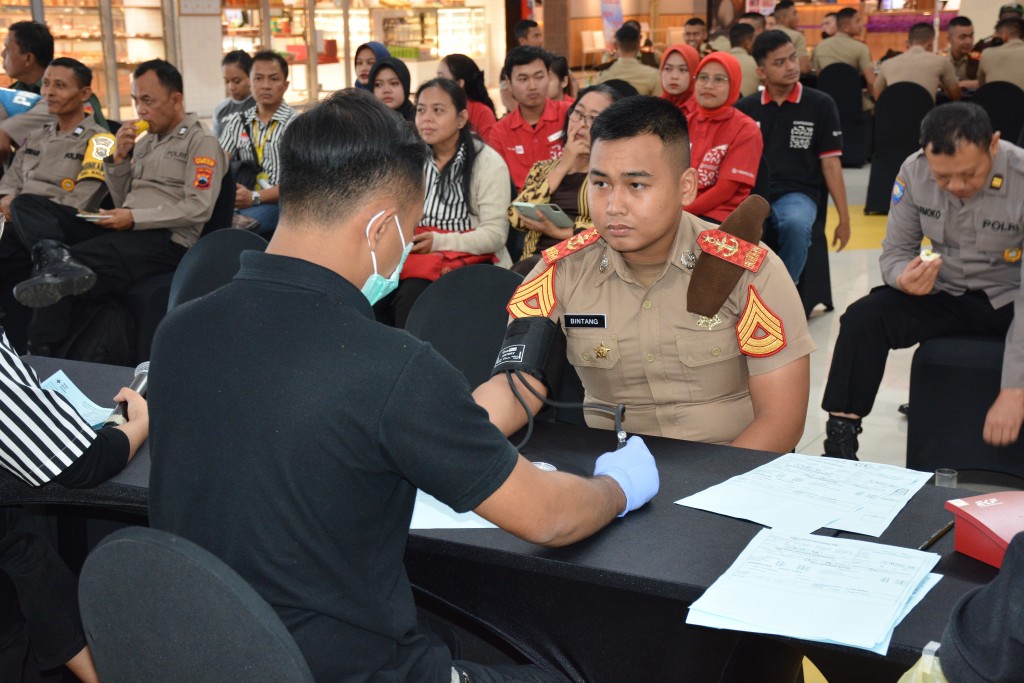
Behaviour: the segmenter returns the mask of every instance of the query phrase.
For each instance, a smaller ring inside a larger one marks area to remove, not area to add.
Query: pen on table
[[[932,546],[954,527],[955,520],[952,520],[937,531],[924,543],[917,549],[921,551],[926,550]]]

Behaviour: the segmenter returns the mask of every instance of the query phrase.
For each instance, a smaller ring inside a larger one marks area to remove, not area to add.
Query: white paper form
[[[906,501],[917,491],[927,478],[927,474],[886,465],[794,454],[786,454],[766,464],[676,502],[681,505],[748,520],[797,533],[807,533],[826,526],[877,536],[881,533]],[[837,520],[842,520],[842,526],[836,527]]]
[[[893,629],[906,612],[912,596],[940,558],[935,554],[854,540],[794,534],[771,530],[762,530],[725,573],[690,608],[686,623],[774,634],[810,640],[826,641],[876,651],[883,642],[886,648]]]
[[[42,389],[55,392],[65,397],[84,420],[95,428],[101,427],[103,423],[114,408],[110,407],[104,408],[91,401],[71,380],[63,370],[59,370],[39,385]]]
[[[410,529],[472,529],[497,528],[494,524],[472,512],[462,513],[457,513],[449,507],[432,496],[418,489]]]

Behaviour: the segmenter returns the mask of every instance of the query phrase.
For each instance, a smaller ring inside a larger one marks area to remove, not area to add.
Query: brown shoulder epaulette
[[[763,224],[770,210],[768,202],[758,195],[749,195],[725,220],[717,229],[704,231],[697,237],[698,247],[707,255],[698,259],[692,274],[687,294],[687,310],[710,318],[717,314],[735,287],[745,269],[757,272],[765,258],[766,250],[759,245]]]

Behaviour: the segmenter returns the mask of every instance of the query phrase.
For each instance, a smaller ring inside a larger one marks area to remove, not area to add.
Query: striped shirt
[[[65,398],[56,392],[41,389],[35,371],[23,364],[0,327],[0,400],[3,414],[0,423],[0,465],[32,486],[39,486],[50,481],[74,464],[96,438],[96,434]]]
[[[265,177],[272,187],[279,183],[279,158],[278,145],[287,127],[296,114],[295,110],[283,101],[274,114],[269,125],[265,126],[257,118],[257,107],[252,107],[244,112],[231,116],[224,122],[219,141],[226,154],[231,158],[258,162],[262,168],[261,178]]]
[[[462,187],[462,176],[465,159],[464,145],[460,145],[455,157],[449,162],[451,166],[447,180],[442,185],[441,170],[437,168],[436,160],[432,157],[425,163],[425,176],[426,190],[423,215],[419,225],[423,227],[433,227],[441,231],[462,232],[472,230],[469,207]]]

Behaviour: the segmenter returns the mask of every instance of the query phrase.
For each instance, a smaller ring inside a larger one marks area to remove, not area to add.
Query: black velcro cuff
[[[541,316],[514,319],[509,325],[495,364],[492,370],[492,376],[505,372],[519,370],[545,382],[545,369],[548,364],[552,346],[560,327],[549,318]]]

